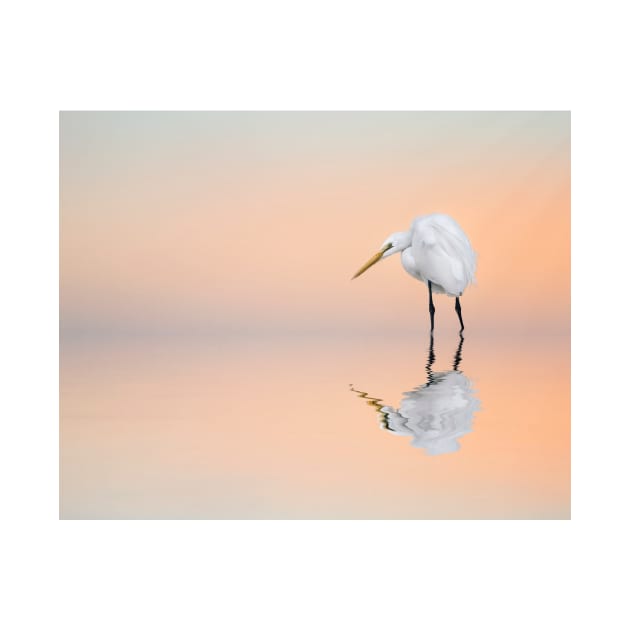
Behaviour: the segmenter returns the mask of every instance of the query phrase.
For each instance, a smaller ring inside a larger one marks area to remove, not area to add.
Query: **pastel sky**
[[[450,213],[467,232],[478,255],[477,285],[467,290],[462,302],[467,325],[490,330],[510,326],[568,331],[570,315],[570,114],[566,112],[332,112],[138,113],[62,112],[60,119],[61,185],[61,331],[174,330],[328,330],[377,329],[382,326],[412,329],[426,318],[426,289],[402,271],[398,255],[381,263],[353,282],[349,278],[391,232],[407,229],[414,216],[437,211]],[[441,296],[435,306],[456,326],[451,301]]]

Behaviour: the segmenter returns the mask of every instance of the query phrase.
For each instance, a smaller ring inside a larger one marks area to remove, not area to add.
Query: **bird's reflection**
[[[418,448],[423,448],[428,455],[436,455],[453,452],[461,448],[457,439],[472,431],[472,422],[474,414],[480,407],[480,402],[474,395],[471,382],[459,368],[461,362],[464,339],[461,335],[453,360],[452,370],[434,373],[432,368],[435,361],[434,340],[431,334],[426,367],[427,381],[414,389],[404,393],[398,409],[385,405],[381,399],[371,397],[367,393],[351,388],[356,393],[378,411],[382,427],[387,430],[398,435],[412,437],[411,445]]]

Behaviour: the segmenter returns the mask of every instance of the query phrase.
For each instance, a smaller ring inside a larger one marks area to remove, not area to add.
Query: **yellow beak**
[[[362,274],[379,261],[383,256],[386,251],[394,246],[390,243],[389,243],[373,256],[356,272],[352,279],[356,278]]]

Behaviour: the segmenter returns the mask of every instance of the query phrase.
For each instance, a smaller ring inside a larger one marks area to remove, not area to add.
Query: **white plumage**
[[[455,307],[463,331],[463,323],[459,298],[468,286],[473,282],[476,269],[476,255],[466,234],[453,218],[445,214],[435,213],[416,218],[408,231],[393,233],[384,242],[380,250],[364,264],[354,276],[356,278],[380,260],[400,252],[403,268],[413,277],[427,285],[429,289],[429,309],[431,317],[431,330],[433,330],[434,308],[432,297],[432,292],[441,293],[456,298]]]
[[[414,219],[411,228],[411,245],[402,251],[401,258],[403,267],[410,275],[423,282],[431,281],[435,292],[444,293],[452,297],[461,296],[468,285],[473,282],[476,268],[476,256],[466,235],[453,218],[443,214],[432,214]]]

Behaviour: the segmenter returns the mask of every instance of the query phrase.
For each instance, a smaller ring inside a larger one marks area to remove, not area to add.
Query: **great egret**
[[[434,328],[434,312],[433,293],[444,293],[451,297],[455,297],[455,307],[460,323],[460,332],[465,330],[461,312],[460,298],[468,285],[473,281],[476,268],[476,255],[467,236],[455,220],[448,215],[436,213],[416,218],[408,231],[393,233],[385,241],[380,250],[365,263],[352,278],[355,279],[380,260],[400,252],[403,268],[413,277],[427,284],[429,292],[429,309],[432,332]]]
[[[404,393],[398,409],[384,404],[382,400],[355,389],[351,385],[351,389],[378,411],[382,427],[393,434],[412,437],[411,446],[418,448],[423,448],[428,455],[436,455],[453,452],[459,449],[459,438],[472,431],[473,416],[480,409],[480,402],[475,396],[471,382],[459,368],[464,338],[460,337],[460,342],[454,357],[452,370],[434,373],[432,368],[435,358],[433,347],[433,335],[431,335],[428,359],[426,367],[428,378],[426,383]]]

